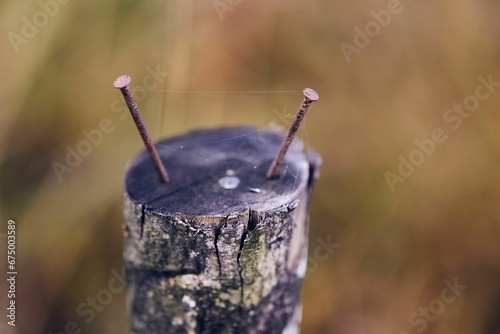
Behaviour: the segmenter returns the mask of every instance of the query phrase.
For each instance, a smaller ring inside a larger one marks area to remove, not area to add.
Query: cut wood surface
[[[308,204],[312,186],[316,177],[320,159],[314,152],[304,154],[302,141],[294,141],[279,171],[279,177],[270,180],[266,179],[266,172],[283,138],[283,133],[273,129],[263,130],[247,127],[197,131],[158,142],[156,146],[172,180],[167,184],[161,183],[147,154],[143,152],[133,159],[126,170],[124,195],[125,235],[124,253],[129,289],[130,333],[298,333],[302,309],[299,301],[301,280],[305,273],[307,260]]]

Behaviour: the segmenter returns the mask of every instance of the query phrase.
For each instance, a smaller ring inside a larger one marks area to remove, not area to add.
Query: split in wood
[[[267,172],[266,176],[269,180],[277,175],[277,171],[280,165],[282,164],[287,151],[292,142],[297,131],[306,113],[310,107],[312,103],[319,100],[319,96],[316,91],[310,88],[303,89],[304,99],[289,129],[287,134],[284,139],[270,167]]]
[[[136,125],[140,135],[145,145],[149,155],[160,178],[161,182],[165,183],[169,183],[169,176],[159,156],[158,152],[154,146],[150,137],[145,127],[137,106],[132,96],[128,87],[131,81],[131,77],[124,75],[117,78],[114,82],[114,87],[120,89],[126,103]]]

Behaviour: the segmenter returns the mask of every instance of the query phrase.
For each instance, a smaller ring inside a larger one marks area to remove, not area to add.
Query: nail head
[[[319,96],[317,92],[314,90],[310,88],[305,88],[303,91],[304,97],[311,101],[315,102],[319,100]]]
[[[131,82],[131,80],[130,76],[126,75],[123,75],[115,79],[114,83],[114,87],[120,89],[127,87]]]

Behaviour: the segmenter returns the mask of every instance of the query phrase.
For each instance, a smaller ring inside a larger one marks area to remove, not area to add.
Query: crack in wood
[[[219,280],[222,280],[222,265],[221,261],[218,247],[217,243],[221,233],[221,231],[225,224],[227,224],[227,217],[225,217],[221,219],[219,223],[215,228],[214,246],[216,254],[218,264],[219,274]]]
[[[140,235],[139,240],[142,240],[144,228],[145,220],[145,204],[142,204],[141,207],[140,227]]]
[[[240,289],[240,293],[241,299],[240,303],[243,304],[244,292],[244,286],[243,271],[243,267],[241,266],[240,259],[244,244],[247,234],[247,227],[245,226],[243,230],[242,236],[241,236],[239,249],[237,255],[237,259],[238,270],[240,281],[241,288]]]
[[[253,231],[254,231],[257,225],[260,221],[260,215],[258,211],[251,208],[250,207],[249,211],[248,231],[252,232]]]
[[[319,177],[319,168],[322,164],[323,162],[319,154],[314,151],[309,151],[307,156],[309,165],[309,175],[307,183],[308,193],[308,203],[309,205],[312,194],[313,189],[315,182]]]
[[[260,215],[258,211],[251,208],[249,208],[249,218],[246,226],[244,227],[242,235],[240,240],[240,244],[239,249],[237,255],[237,262],[240,281],[241,288],[240,290],[241,300],[241,304],[243,304],[244,292],[244,287],[243,268],[241,264],[241,256],[248,233],[254,231],[256,227],[260,221]]]

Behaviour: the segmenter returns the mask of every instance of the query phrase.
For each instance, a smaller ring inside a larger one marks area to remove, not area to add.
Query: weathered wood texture
[[[301,317],[300,286],[307,264],[308,202],[320,159],[315,153],[304,155],[301,141],[295,141],[287,155],[278,178],[267,180],[265,174],[284,135],[275,129],[264,131],[247,127],[195,131],[186,135],[161,141],[156,146],[171,177],[171,183],[162,185],[145,151],[134,158],[126,170],[124,199],[125,227],[124,255],[129,287],[130,333],[298,333]]]

